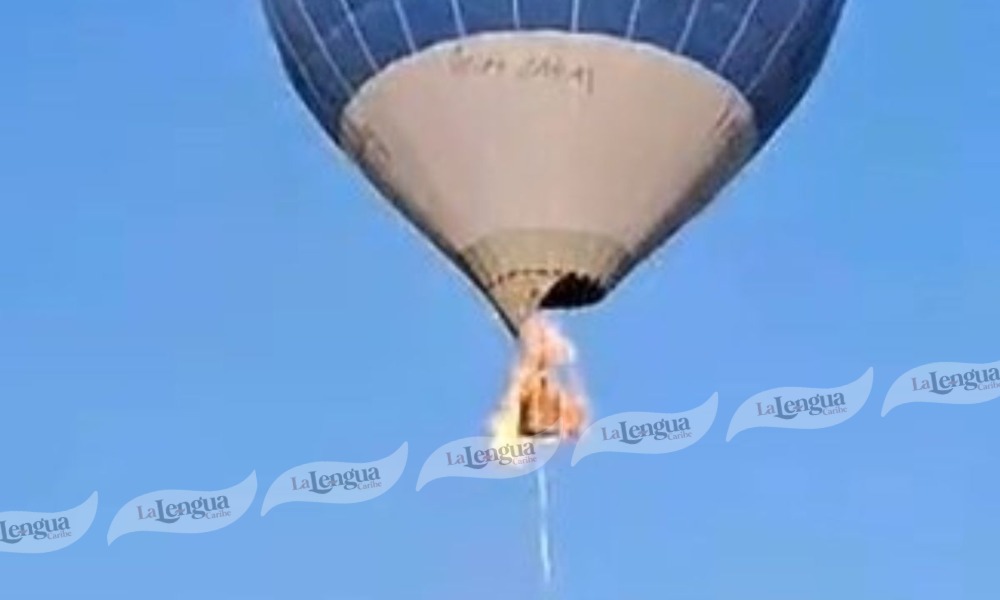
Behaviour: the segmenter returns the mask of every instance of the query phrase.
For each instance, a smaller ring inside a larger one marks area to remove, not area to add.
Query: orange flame
[[[515,443],[528,437],[535,441],[556,441],[577,438],[584,427],[587,415],[585,397],[574,369],[575,351],[572,345],[555,327],[540,316],[534,316],[523,325],[520,332],[520,350],[507,391],[492,422],[492,434],[495,444]]]

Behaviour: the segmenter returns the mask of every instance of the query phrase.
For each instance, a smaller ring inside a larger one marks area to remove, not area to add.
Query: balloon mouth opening
[[[601,301],[607,293],[607,289],[592,277],[575,273],[569,273],[559,278],[548,290],[542,298],[539,304],[540,309],[565,309],[578,308],[592,305]]]

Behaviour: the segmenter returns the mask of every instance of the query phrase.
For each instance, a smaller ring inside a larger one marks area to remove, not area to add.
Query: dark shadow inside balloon
[[[561,277],[548,291],[540,303],[540,307],[544,309],[576,308],[591,305],[600,301],[605,296],[606,291],[602,285],[592,278],[574,273],[570,273]]]

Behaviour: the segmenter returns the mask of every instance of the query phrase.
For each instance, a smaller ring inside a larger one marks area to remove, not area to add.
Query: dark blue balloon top
[[[599,33],[653,45],[689,57],[734,84],[754,107],[762,144],[778,128],[804,94],[820,66],[846,0],[262,0],[286,69],[300,95],[335,139],[340,137],[335,125],[348,101],[364,82],[392,62],[434,44],[482,32],[538,29]]]

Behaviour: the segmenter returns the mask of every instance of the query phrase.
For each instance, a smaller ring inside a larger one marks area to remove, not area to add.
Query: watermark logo
[[[572,459],[573,466],[588,455],[605,452],[644,454],[661,454],[675,452],[689,447],[701,439],[711,427],[716,417],[718,405],[718,393],[701,406],[686,412],[673,414],[640,412],[621,413],[600,419],[593,424],[584,432],[576,446]]]
[[[884,417],[889,411],[901,405],[911,403],[933,403],[963,405],[983,403],[1000,397],[1000,362],[989,364],[957,363],[935,363],[915,368],[903,375],[893,383],[886,397],[881,413]]]
[[[26,512],[20,511],[0,512],[0,552],[30,554],[48,553],[64,549],[82,538],[94,521],[98,505],[98,495],[95,491],[83,504],[65,511],[53,513]]]
[[[490,479],[506,479],[519,477],[539,469],[554,456],[559,447],[558,441],[551,438],[520,438],[507,442],[500,442],[488,437],[469,437],[443,445],[430,455],[423,466],[418,477],[417,492],[432,480],[449,477],[466,477]]]
[[[121,536],[138,531],[193,534],[212,532],[231,525],[244,515],[256,496],[257,482],[255,471],[247,479],[233,487],[217,491],[166,490],[150,493],[134,499],[120,509],[111,524],[107,537],[109,545]]]
[[[860,411],[870,395],[874,370],[870,369],[857,380],[842,387],[829,389],[791,387],[774,389],[755,395],[743,403],[733,416],[727,435],[727,442],[744,430],[761,427],[796,429],[817,429],[835,426],[849,419]]]
[[[274,507],[284,503],[301,502],[335,504],[347,504],[363,502],[379,497],[395,485],[403,473],[407,460],[408,446],[405,442],[398,450],[384,459],[367,463],[317,462],[302,465],[286,471],[271,485],[264,498],[261,515],[265,515]]]

